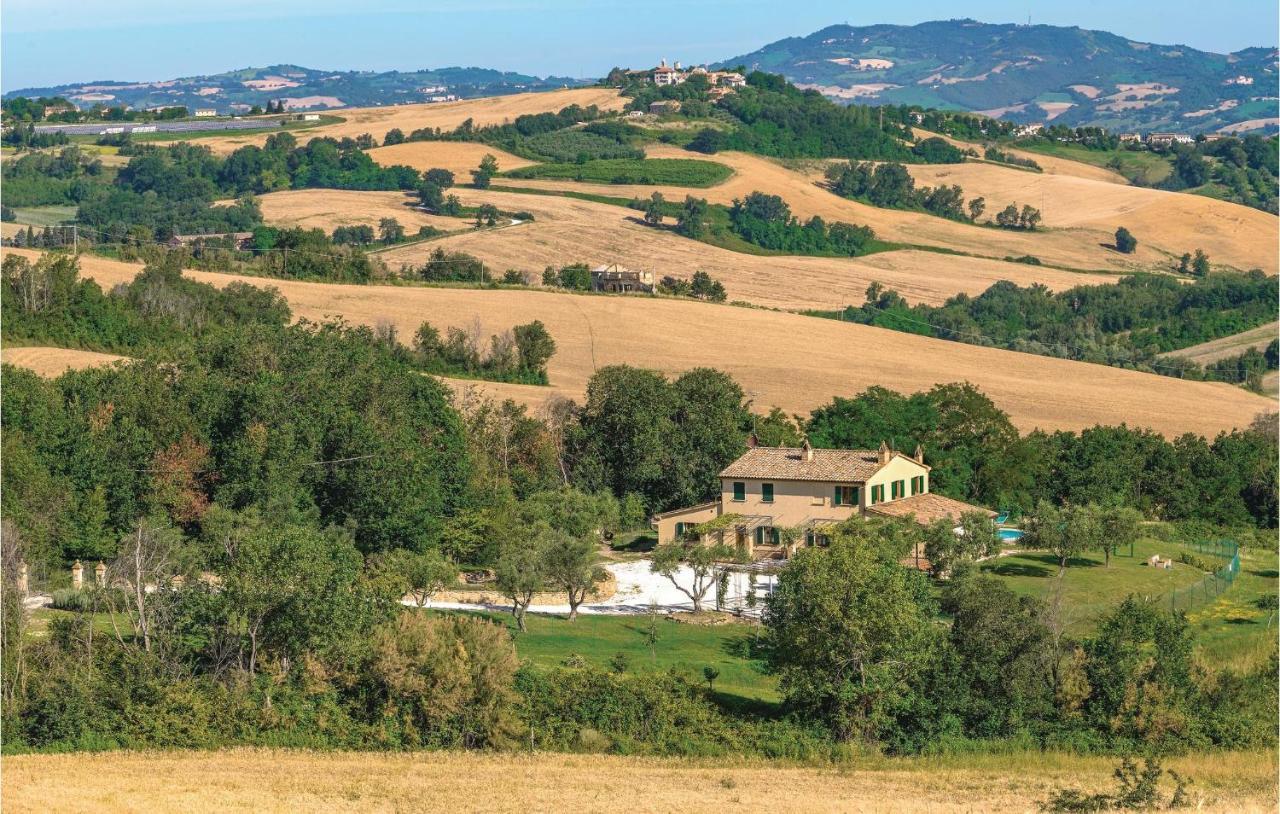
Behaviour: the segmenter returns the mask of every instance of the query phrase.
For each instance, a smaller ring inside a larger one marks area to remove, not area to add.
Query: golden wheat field
[[[473,142],[419,141],[377,148],[367,151],[372,159],[383,166],[406,165],[423,172],[436,167],[454,172],[459,184],[470,181],[469,171],[477,168],[486,154],[493,155],[502,171],[513,170],[536,163],[492,146]]]
[[[1261,351],[1280,334],[1280,322],[1273,322],[1247,331],[1163,354],[1165,356],[1177,356],[1206,365],[1224,358],[1241,354],[1250,348]]]
[[[1014,149],[1006,149],[1005,151],[1022,158],[1032,159],[1037,162],[1045,173],[1066,175],[1124,185],[1128,185],[1129,181],[1122,175],[1110,169],[1054,156]],[[974,149],[981,155],[985,145],[952,137],[918,128],[912,128],[913,135],[918,140],[936,137],[941,138],[949,143],[962,149]]]
[[[50,377],[57,377],[68,370],[109,365],[129,358],[113,354],[62,348],[34,346],[32,347],[6,347],[0,350],[0,362],[31,370],[41,376]]]
[[[1171,258],[1201,246],[1215,262],[1245,269],[1257,267],[1274,274],[1278,265],[1274,246],[1280,235],[1280,219],[1263,212],[1201,196],[1144,189],[1066,175],[1042,175],[984,164],[944,165],[953,172],[973,172],[974,180],[964,186],[967,198],[988,195],[988,217],[994,216],[994,200],[1028,184],[1039,184],[1065,196],[1070,189],[1069,203],[1051,205],[1048,193],[1039,200],[1018,200],[1059,213],[1065,221],[1059,223],[1046,214],[1044,228],[1033,233],[961,223],[922,213],[878,208],[838,197],[821,186],[824,162],[805,162],[789,167],[768,158],[724,151],[709,158],[732,167],[734,176],[707,190],[662,186],[591,184],[560,180],[500,180],[499,185],[554,190],[574,190],[621,197],[647,197],[656,191],[675,201],[691,195],[726,204],[755,190],[780,195],[801,219],[817,215],[828,221],[842,221],[871,226],[882,240],[943,248],[987,258],[1032,255],[1049,264],[1074,269],[1130,271],[1170,266]],[[1121,220],[1139,237],[1138,251],[1125,256],[1108,247]],[[665,144],[647,147],[649,157],[690,157],[689,152]],[[926,172],[934,169],[913,167],[913,171]]]
[[[626,267],[651,269],[660,276],[690,277],[696,270],[706,271],[725,285],[729,298],[767,307],[790,309],[828,309],[863,303],[866,287],[874,281],[899,291],[908,301],[938,304],[958,293],[978,294],[999,280],[1012,280],[1024,285],[1040,283],[1054,289],[1116,280],[1114,275],[1069,272],[1052,268],[916,250],[887,252],[856,258],[749,255],[716,247],[646,226],[634,210],[561,196],[519,194],[494,190],[457,189],[456,194],[465,205],[492,204],[506,211],[530,211],[536,219],[511,228],[471,231],[428,243],[389,249],[379,255],[392,266],[423,262],[429,252],[440,246],[472,253],[497,273],[510,269],[533,273],[537,280],[546,266],[582,262],[594,265],[617,263]]]
[[[573,103],[585,107],[593,104],[604,110],[619,110],[626,103],[615,89],[590,87],[488,97],[453,102],[336,109],[330,114],[341,117],[343,121],[299,131],[295,134],[301,142],[316,137],[356,137],[365,133],[372,134],[380,143],[388,130],[398,128],[408,135],[415,129],[429,127],[452,130],[469,118],[476,127],[513,121],[519,115],[557,111]],[[264,143],[269,133],[199,139],[198,143],[210,147],[214,152],[227,153],[246,145]]]
[[[980,755],[958,759],[856,759],[832,766],[808,767],[758,761],[664,759],[594,755],[427,752],[400,754],[330,753],[240,749],[211,752],[157,752],[11,756],[4,759],[3,792],[6,812],[258,812],[421,811],[490,814],[579,811],[591,814],[666,814],[733,811],[808,814],[844,812],[1035,812],[1058,790],[1114,791],[1113,759],[1048,754]],[[1199,755],[1166,760],[1165,766],[1191,778],[1191,810],[1207,812],[1273,812],[1276,806],[1275,753]],[[1167,780],[1160,792],[1167,797],[1172,787]]]
[[[257,197],[265,222],[274,226],[317,228],[330,232],[338,226],[368,225],[377,228],[381,218],[396,218],[411,236],[423,225],[446,231],[453,231],[470,228],[471,224],[467,219],[429,214],[415,204],[417,199],[402,192],[390,191],[357,191],[322,189],[307,189],[274,192]]]
[[[700,366],[718,367],[736,378],[758,410],[776,405],[789,412],[806,412],[838,395],[849,396],[875,384],[910,393],[945,382],[973,381],[1023,429],[1078,429],[1102,423],[1150,427],[1171,437],[1188,431],[1208,436],[1248,424],[1259,413],[1275,409],[1269,400],[1228,384],[1186,381],[1102,366],[969,345],[789,313],[654,297],[593,296],[520,289],[485,290],[406,286],[365,286],[302,282],[188,271],[191,278],[219,286],[235,281],[275,287],[287,298],[295,316],[314,320],[340,316],[355,324],[393,323],[402,336],[411,336],[424,319],[440,328],[478,324],[482,334],[493,334],[537,318],[545,323],[558,345],[548,370],[552,390],[580,401],[592,372],[604,365],[626,363],[676,374]],[[133,278],[140,266],[85,256],[81,258],[82,272],[107,287]]]

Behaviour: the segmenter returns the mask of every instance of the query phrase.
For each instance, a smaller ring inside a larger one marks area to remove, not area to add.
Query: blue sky
[[[1231,0],[1205,3],[1182,0],[1073,0],[1049,4],[1027,0],[922,0],[918,2],[780,2],[776,0],[626,0],[455,0],[411,2],[407,0],[208,0],[198,3],[187,0],[4,0],[0,13],[0,86],[7,89],[103,79],[154,80],[285,62],[320,68],[387,70],[473,65],[547,75],[598,76],[613,65],[649,65],[661,57],[701,63],[743,54],[782,37],[807,34],[828,24],[910,23],[961,16],[992,22],[1034,22],[1102,29],[1143,41],[1186,45],[1222,53],[1253,45],[1275,45],[1280,21],[1276,0]]]

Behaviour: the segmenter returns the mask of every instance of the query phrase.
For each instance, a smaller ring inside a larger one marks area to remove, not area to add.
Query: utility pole
[[[73,232],[73,253],[78,255],[78,224],[72,224]]]

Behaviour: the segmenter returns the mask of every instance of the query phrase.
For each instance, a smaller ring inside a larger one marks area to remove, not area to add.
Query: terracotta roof
[[[903,518],[913,515],[920,524],[928,524],[938,519],[947,518],[957,521],[963,513],[977,511],[992,517],[996,517],[996,512],[934,493],[925,493],[867,507],[868,512],[888,517]]]
[[[804,448],[776,447],[757,447],[751,449],[720,472],[720,478],[741,478],[810,481],[855,482],[864,481],[881,467],[879,451],[873,450],[812,449],[812,460],[806,460]]]
[[[675,509],[653,515],[652,519],[657,520],[666,518],[713,508],[719,505],[719,499],[691,506]]]

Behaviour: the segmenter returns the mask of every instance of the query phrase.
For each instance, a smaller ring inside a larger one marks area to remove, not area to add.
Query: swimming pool
[[[1019,529],[1004,528],[997,531],[999,539],[1003,542],[1016,542],[1024,536],[1025,532]]]

